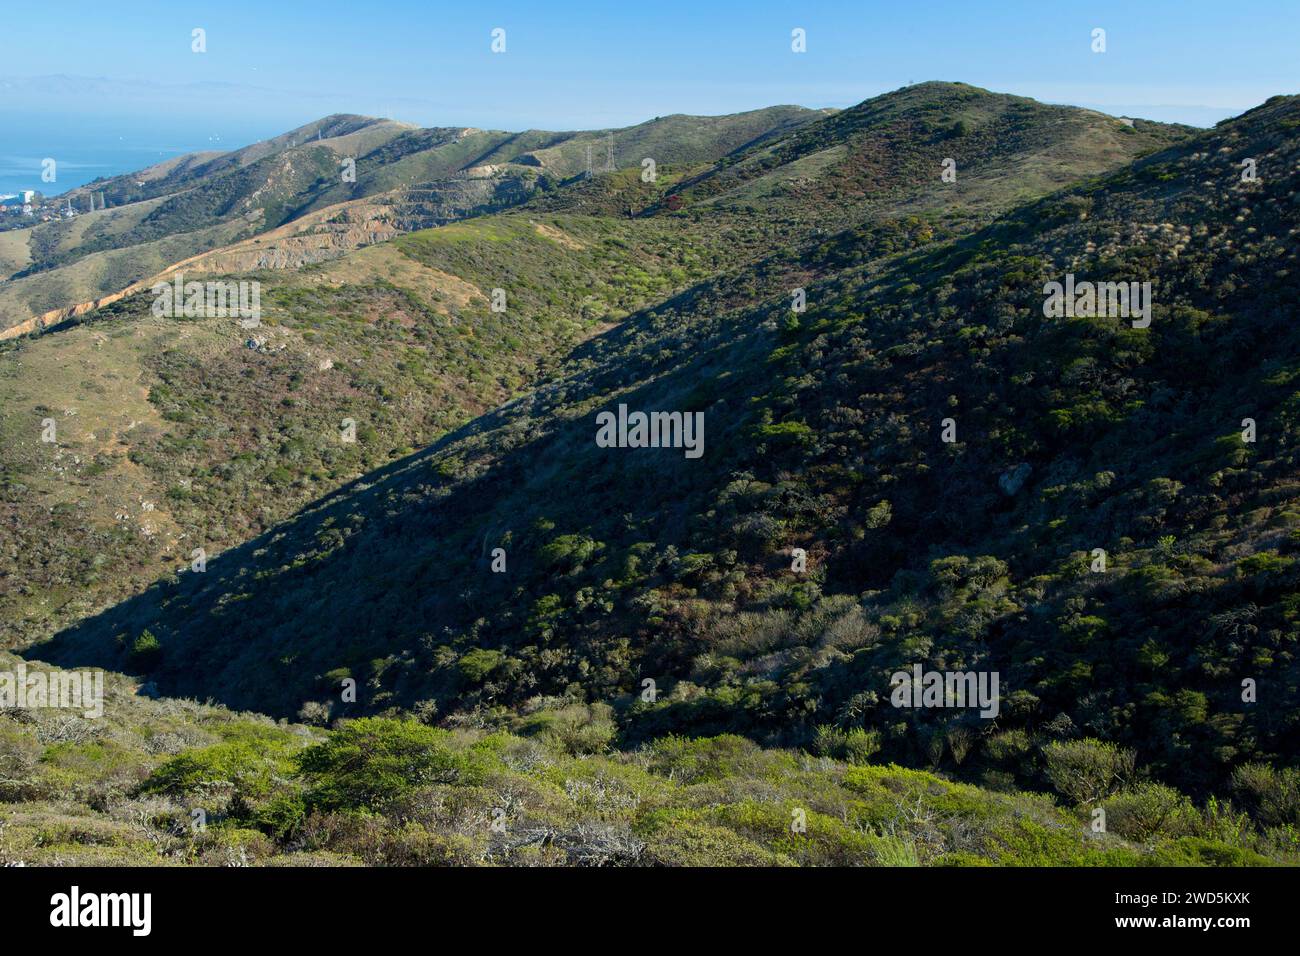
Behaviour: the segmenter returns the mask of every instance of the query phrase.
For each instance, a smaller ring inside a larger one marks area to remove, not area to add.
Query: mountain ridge
[[[267,860],[313,851],[373,862],[522,862],[524,846],[487,837],[448,806],[483,815],[509,791],[513,826],[548,842],[555,862],[1243,864],[1294,861],[1300,632],[1300,350],[1295,291],[1300,209],[1300,97],[1277,97],[1209,131],[1139,126],[948,84],[929,84],[643,180],[636,166],[545,180],[528,200],[296,267],[223,274],[263,282],[264,318],[252,334],[217,320],[161,320],[136,296],[68,322],[61,333],[0,346],[0,601],[23,659],[120,670],[112,740],[137,775],[133,795],[181,805],[218,781],[223,835],[255,831]],[[672,447],[603,447],[597,415],[619,408],[703,417],[699,458]],[[895,677],[916,671],[998,677],[996,718],[966,707],[898,707]],[[38,751],[0,724],[0,742],[33,768],[16,817],[22,840],[45,825],[67,755]],[[1149,310],[1052,314],[1050,287],[1074,281],[1149,286]],[[143,754],[177,697],[207,698],[313,728],[188,707],[174,758]],[[426,757],[441,775],[432,787],[378,768]],[[114,806],[102,774],[77,800]],[[804,808],[811,837],[790,840],[790,814]],[[60,429],[53,447],[34,438],[44,418]],[[200,572],[185,557],[193,545],[212,545]],[[459,167],[500,157],[466,150]],[[106,520],[128,495],[141,505]],[[564,161],[586,164],[581,140]],[[1114,832],[1095,832],[1100,807]]]
[[[716,332],[682,325],[681,330],[672,334],[678,339],[674,349],[665,353],[665,346],[652,330],[656,321],[647,313],[632,322],[632,328],[641,328],[643,342],[632,347],[642,351],[648,356],[642,378],[620,385],[618,380],[625,374],[629,352],[626,344],[607,358],[604,371],[594,378],[593,371],[599,371],[599,364],[593,370],[580,372],[578,378],[566,384],[559,382],[538,391],[525,401],[530,410],[524,410],[524,401],[515,403],[481,421],[470,432],[465,432],[457,444],[445,439],[429,451],[422,452],[401,464],[391,478],[382,473],[361,481],[358,502],[374,502],[365,505],[358,503],[350,513],[377,513],[382,510],[380,502],[390,498],[397,501],[416,493],[417,502],[422,496],[432,496],[430,500],[441,500],[446,493],[438,491],[438,482],[429,476],[429,468],[424,464],[434,454],[448,463],[434,468],[455,467],[456,473],[465,474],[460,483],[464,490],[457,492],[453,501],[468,501],[482,496],[477,490],[498,465],[489,464],[491,455],[475,463],[490,447],[481,443],[481,439],[495,430],[505,437],[520,426],[512,421],[529,421],[539,413],[554,418],[558,446],[544,453],[539,450],[530,453],[541,461],[573,461],[577,465],[544,467],[536,476],[525,478],[529,471],[521,462],[510,466],[506,470],[517,477],[513,481],[502,475],[493,478],[491,484],[515,489],[505,500],[515,504],[497,506],[505,511],[468,521],[474,527],[472,534],[474,540],[487,532],[490,536],[493,526],[499,524],[507,512],[518,512],[524,508],[523,501],[556,501],[555,493],[541,490],[537,483],[545,483],[550,470],[560,476],[576,467],[585,475],[584,488],[588,496],[615,480],[610,464],[598,464],[602,459],[593,456],[588,428],[582,424],[597,407],[609,407],[616,401],[626,401],[634,407],[709,407],[711,403],[723,400],[724,393],[702,384],[684,384],[701,379],[707,369],[727,370],[725,355],[743,356],[757,349],[759,354],[772,349],[782,363],[791,360],[781,355],[791,345],[816,341],[820,337],[828,335],[833,328],[820,319],[816,308],[810,309],[809,318],[801,319],[791,331],[788,346],[780,346],[782,303],[770,301],[758,307],[753,318],[741,318],[741,326],[734,326],[736,319],[725,320],[732,326],[730,331],[722,332],[727,326],[718,326]],[[1264,127],[1273,121],[1257,115],[1236,126],[1229,124],[1188,144],[1171,147],[1168,152],[1139,160],[1135,166],[1115,174],[1107,180],[1066,191],[1066,194],[1037,201],[1037,205],[1011,214],[987,228],[985,233],[902,254],[902,261],[883,266],[852,267],[842,274],[834,274],[808,289],[810,302],[854,301],[852,297],[860,293],[848,293],[847,289],[874,288],[870,295],[897,309],[902,299],[891,299],[891,290],[902,290],[919,280],[936,284],[935,276],[961,275],[976,261],[976,250],[988,248],[988,236],[1000,236],[999,248],[1011,250],[1016,245],[1009,241],[1009,234],[1023,234],[1021,242],[1034,242],[1036,231],[1085,229],[1088,234],[1106,235],[1110,221],[1100,216],[1103,202],[1127,210],[1126,204],[1134,202],[1136,197],[1146,197],[1143,201],[1166,202],[1180,195],[1206,209],[1204,196],[1190,177],[1195,176],[1201,164],[1211,161],[1236,136],[1242,126],[1250,127],[1248,147],[1262,147],[1272,136]],[[216,612],[216,604],[209,613],[197,609],[228,591],[220,558],[204,578],[184,576],[180,582],[163,588],[159,593],[173,595],[165,599],[165,604],[177,608],[189,606],[190,610],[180,613],[176,624],[165,623],[167,618],[149,617],[149,613],[128,612],[118,623],[97,627],[94,629],[106,636],[121,629],[121,622],[134,621],[131,629],[146,627],[159,636],[166,652],[182,655],[180,661],[159,672],[166,687],[168,681],[179,680],[174,689],[186,693],[205,693],[220,689],[229,695],[234,688],[256,686],[259,678],[255,675],[266,675],[260,679],[283,690],[286,676],[268,660],[258,663],[250,656],[257,645],[256,634],[268,625],[267,616],[273,614],[271,631],[277,634],[277,654],[285,650],[285,636],[300,631],[301,625],[294,624],[300,606],[295,599],[287,599],[284,581],[300,578],[304,583],[296,587],[307,587],[305,582],[312,582],[308,589],[320,601],[320,595],[337,591],[306,574],[306,571],[281,571],[272,574],[268,565],[259,573],[271,575],[268,580],[280,580],[276,587],[279,598],[263,597],[256,602],[262,608],[262,618],[256,624],[248,622],[247,626]],[[374,543],[348,546],[337,553],[340,556],[357,555],[348,561],[360,561],[373,570],[365,575],[343,572],[335,581],[356,578],[382,583],[382,590],[357,603],[334,606],[329,619],[332,621],[329,633],[342,637],[345,631],[355,640],[355,635],[376,631],[393,633],[390,646],[399,658],[391,665],[401,672],[417,673],[419,657],[407,657],[420,629],[417,619],[437,620],[442,617],[460,622],[460,626],[467,627],[473,623],[463,612],[452,614],[453,602],[450,592],[432,604],[428,595],[420,602],[395,597],[393,590],[407,586],[417,579],[424,579],[426,589],[436,579],[445,582],[445,586],[463,591],[466,587],[477,589],[473,582],[483,575],[481,587],[486,588],[479,600],[487,600],[488,593],[497,595],[489,600],[488,605],[499,605],[504,596],[493,591],[491,578],[481,570],[461,569],[459,566],[435,573],[436,562],[428,548],[445,549],[450,545],[450,554],[464,554],[465,543],[449,544],[461,540],[467,531],[454,531],[445,521],[433,518],[432,513],[417,509],[420,518],[409,516],[392,525],[382,520],[379,536],[365,538]],[[1000,458],[987,450],[966,452],[977,456],[984,464],[961,464],[959,460],[942,470],[953,472],[951,479],[973,501],[978,501],[995,517],[1006,512],[1006,495],[998,495],[996,478],[1018,461],[1036,461],[1035,447],[1044,440],[1040,439],[1037,442],[1021,437],[1015,458]],[[725,455],[738,454],[743,447],[743,435],[758,436],[758,452],[766,445],[770,451],[785,449],[782,454],[787,457],[805,442],[809,434],[834,434],[834,430],[787,427],[786,422],[775,418],[765,423],[760,416],[756,421],[748,414],[743,417],[749,422],[743,425],[740,421],[720,431],[715,425],[710,439],[712,449],[722,449],[712,453]],[[660,500],[671,491],[674,498],[702,492],[701,477],[688,477],[693,474],[688,463],[673,459],[656,460],[654,473],[627,465],[618,481],[630,484],[628,501],[649,495],[651,500]],[[608,574],[615,570],[609,565],[610,558],[598,558],[602,551],[613,548],[608,525],[603,531],[586,525],[596,516],[590,503],[577,506],[588,515],[587,521],[575,525],[558,524],[559,540],[574,537],[575,542],[564,546],[577,548],[580,556],[589,546],[580,543],[588,537],[601,544],[591,556],[559,559],[562,563],[559,566],[571,569],[561,574],[560,580],[574,575],[575,583],[565,588],[580,589],[579,584],[590,576],[582,571],[586,560],[596,560],[603,571],[591,572]],[[921,468],[924,458],[907,468],[920,468],[912,479],[917,488],[906,498],[886,495],[885,500],[892,498],[888,525],[896,536],[922,532],[921,514],[916,511],[921,501],[913,499],[938,479],[922,477],[939,466]],[[1196,257],[1187,248],[1181,248],[1177,233],[1161,238],[1162,232],[1156,233],[1159,245],[1150,249],[1138,246],[1144,256],[1152,257],[1151,262],[1165,263],[1152,271],[1170,275],[1196,274],[1194,270],[1199,268],[1193,261]],[[947,346],[941,341],[929,345],[910,345],[908,336],[892,336],[896,344],[889,352],[896,356],[886,359],[874,376],[885,375],[890,367],[904,369],[925,358],[929,351],[960,366],[970,360],[962,357],[962,351],[947,354],[943,351]],[[1294,174],[1257,186],[1262,195],[1269,197],[1268,208],[1278,210],[1282,226],[1293,220],[1294,210],[1281,201],[1292,194],[1288,191]],[[927,375],[927,391],[935,401],[944,389],[952,389],[959,394],[969,391],[971,382],[979,383],[979,376],[958,376],[956,371]],[[525,623],[541,612],[535,606],[527,615],[518,616],[522,612],[512,611],[492,628],[497,641],[516,626],[526,626],[525,633],[541,636],[545,647],[545,633],[555,626]],[[1086,324],[1057,331],[1045,326],[1039,334],[1045,343],[1057,342],[1053,349],[1083,347],[1092,333]],[[1080,417],[1077,422],[1072,418],[1055,418],[1051,406],[1044,420],[1065,437],[1089,433],[1107,427],[1104,420]],[[653,547],[658,554],[673,535],[682,534],[690,522],[678,507],[656,515],[661,526],[657,536],[659,543]],[[766,580],[765,586],[793,594],[799,593],[798,582],[779,584],[779,577],[771,578],[774,555],[768,552],[762,563],[751,555],[749,573],[758,573],[757,568],[766,567],[767,571],[759,573],[759,580]],[[334,522],[341,521],[347,513],[346,506],[340,505],[340,491],[319,504],[324,510],[310,519],[315,528],[328,528],[330,515],[335,515]],[[283,551],[286,545],[271,546],[269,541],[256,542],[248,548],[270,547],[271,554],[278,556],[268,559],[272,565],[280,561],[284,568],[296,568],[306,555],[313,553],[309,548],[306,552]],[[370,616],[364,609],[374,601],[391,608],[406,608],[414,616],[402,615],[400,619],[391,613],[382,625],[372,620],[364,624],[356,615]],[[536,528],[514,528],[514,536],[527,543],[523,545],[527,551],[537,547],[537,555],[544,555],[548,546],[545,533]],[[318,666],[324,674],[330,643],[318,631],[314,639],[300,645],[298,653],[307,653],[322,661]],[[1153,328],[1170,325],[1171,342],[1178,341],[1181,334],[1177,318],[1181,313],[1168,311],[1172,307],[1165,305],[1157,308]],[[238,657],[220,666],[213,655],[230,639],[231,628],[248,633],[234,645],[241,649]],[[864,585],[868,592],[890,588],[890,574],[858,580],[855,574],[839,582],[838,587],[854,580],[855,586],[851,590],[861,590]],[[1262,302],[1263,315],[1269,315],[1270,285],[1257,283],[1249,297],[1235,308],[1257,308],[1244,303]],[[1028,269],[1028,262],[1022,255],[1007,251],[1004,255],[1008,263],[1020,263],[1011,269],[1004,269],[992,289],[1006,288],[1007,276],[1015,276],[1015,268]],[[1200,255],[1212,257],[1209,262],[1223,257],[1225,248],[1230,248],[1227,240],[1215,240],[1208,234],[1200,246]],[[667,586],[670,592],[683,586],[671,583],[675,574],[703,575],[707,581],[713,573],[719,575],[718,582],[726,579],[725,566],[712,573],[700,570],[686,571],[683,564],[680,569],[660,572],[669,574]],[[970,520],[966,511],[953,513],[946,519],[960,536],[956,540],[964,540],[971,532],[963,529]],[[844,520],[843,505],[831,507],[831,498],[815,506],[819,509],[826,509],[824,521],[840,522]],[[683,713],[694,712],[685,702],[651,711],[640,719],[645,721],[661,721],[675,706],[684,707]],[[971,325],[971,331],[956,340],[978,343],[994,334],[992,330]],[[1295,138],[1280,140],[1281,146],[1258,150],[1264,157],[1281,148],[1280,158],[1296,152]],[[745,377],[757,387],[767,374],[762,371],[765,362],[758,365],[743,365]],[[655,371],[657,360],[648,357],[686,353],[690,358],[684,365],[669,359],[663,371]],[[981,266],[961,281],[975,284],[991,281],[990,267]],[[1095,215],[1079,220],[1074,201],[1091,198]],[[810,560],[831,563],[824,543],[807,548]],[[1284,101],[1271,108],[1283,119],[1296,115],[1295,101]],[[1135,343],[1125,348],[1136,348],[1136,333],[1111,331],[1104,324],[1100,333]],[[1248,229],[1230,218],[1217,224],[1227,235],[1235,235]],[[549,412],[545,411],[546,395],[574,396],[566,399],[550,400],[570,403],[574,407],[566,409],[562,403]],[[1037,296],[1039,284],[1025,282],[1016,295],[1022,302],[1027,297]],[[754,465],[754,451],[745,452],[729,468]],[[799,494],[807,500],[799,508],[812,508],[819,499],[809,488]],[[204,686],[184,686],[185,675],[206,675]],[[414,695],[418,682],[403,690],[403,681],[393,677],[395,692]],[[984,474],[984,487],[963,485],[973,477],[974,470]],[[980,426],[980,416],[965,420],[966,427],[986,432],[988,426]],[[398,564],[393,564],[393,554],[403,555],[402,547],[413,548],[419,557],[399,557]],[[530,582],[548,580],[550,575],[535,576],[542,573],[539,566],[528,572]],[[790,398],[782,398],[780,388],[765,401],[777,403],[778,408]],[[1006,552],[990,567],[1013,567]],[[255,698],[232,695],[230,701],[239,705],[251,704]],[[409,474],[410,489],[394,483],[398,474]],[[1032,474],[1036,475],[1053,469],[1041,462],[1032,465]],[[575,598],[572,593],[562,599],[559,608],[570,609]],[[852,320],[841,320],[841,338],[854,326]],[[314,541],[315,532],[290,537],[291,540]],[[920,568],[910,568],[905,562],[898,570],[910,574],[922,573]],[[743,480],[752,487],[763,487],[764,482],[754,477]],[[857,562],[838,563],[840,576]],[[902,408],[915,406],[917,400],[905,401],[900,394],[895,400],[903,402]],[[1082,236],[1071,241],[1085,251],[1087,243]],[[1099,262],[1109,253],[1104,245],[1098,245]],[[1086,403],[1073,415],[1093,414]],[[198,650],[185,651],[203,644],[205,649],[200,657],[191,657]],[[444,501],[439,510],[450,508],[458,514],[458,506]],[[388,567],[388,572],[375,578],[373,568]],[[1176,162],[1184,171],[1166,170],[1166,164]],[[1040,479],[1032,477],[1028,489],[1040,488]],[[1186,286],[1187,294],[1202,296],[1195,286]],[[1103,267],[1107,273],[1123,268],[1113,263]],[[593,668],[609,665],[601,664],[598,656],[589,661]],[[620,547],[625,548],[631,543],[625,530]],[[1175,172],[1175,179],[1160,179],[1162,172]],[[270,698],[257,697],[258,706],[268,706]],[[1088,263],[1061,263],[1069,268],[1080,268]],[[833,488],[835,468],[825,474]],[[456,516],[457,527],[467,522],[464,514]],[[904,450],[913,446],[912,438],[897,447]],[[498,646],[508,653],[513,644],[510,641]],[[646,628],[644,621],[630,630],[635,633]],[[96,656],[100,662],[115,659],[111,650],[108,657]],[[1129,493],[1127,486],[1118,485],[1116,493]],[[782,725],[788,735],[791,727],[788,717]],[[1180,192],[1171,192],[1169,183],[1179,184]],[[558,692],[564,688],[562,679],[551,691]],[[1005,569],[994,574],[994,582],[1006,573]],[[1161,289],[1175,290],[1175,285],[1160,284]],[[748,330],[739,337],[735,337],[738,327]],[[558,523],[558,515],[548,516],[547,521]],[[1025,311],[1019,311],[1019,322],[1025,322]],[[869,534],[865,540],[884,543]],[[1255,185],[1242,183],[1241,188],[1254,189]],[[677,539],[678,548],[685,547],[686,541]],[[810,515],[810,512],[796,510],[792,514]],[[532,438],[524,447],[530,447],[539,438]],[[850,511],[865,507],[865,504],[853,505]],[[309,567],[322,558],[308,559]],[[218,640],[218,631],[213,631],[214,626],[226,637]],[[1068,552],[1060,556],[1068,561],[1072,559]],[[733,379],[738,374],[737,368],[729,373]],[[838,579],[836,577],[827,578],[827,585]],[[706,329],[719,320],[704,323]],[[1138,235],[1150,235],[1146,230],[1139,230]],[[427,485],[427,489],[417,493],[414,490]],[[861,310],[861,303],[848,307]],[[562,610],[561,620],[571,611]],[[991,607],[996,608],[1001,599],[996,599]],[[1254,264],[1249,267],[1257,272],[1259,264]],[[386,645],[382,642],[375,645],[376,650]],[[745,308],[742,307],[738,315],[745,316]],[[1190,476],[1183,475],[1183,482],[1190,481]],[[801,536],[795,535],[792,541],[799,542]],[[745,536],[735,539],[738,546]],[[809,323],[808,331],[803,331],[805,322]],[[415,628],[409,634],[402,628]],[[481,646],[472,640],[468,646]],[[567,565],[562,562],[577,562],[576,565]],[[1120,198],[1113,199],[1108,190]],[[272,610],[283,605],[283,611]],[[541,558],[528,558],[530,563]],[[375,549],[382,540],[382,549]],[[395,636],[400,631],[404,636],[399,638]],[[600,620],[598,613],[592,623]],[[204,614],[214,615],[206,620]],[[1031,368],[1042,363],[1035,361]],[[989,621],[977,626],[988,626]],[[1073,220],[1062,214],[1069,213]],[[875,335],[883,334],[878,328]],[[1002,318],[1005,325],[1009,317]],[[1086,364],[1079,368],[1092,368]],[[733,729],[723,725],[720,729]],[[510,453],[517,457],[521,452]],[[940,285],[932,285],[932,288],[940,288]],[[704,380],[712,380],[705,374]],[[1059,441],[1060,438],[1052,438],[1051,441]],[[388,596],[380,598],[380,592]],[[690,719],[698,721],[698,715]]]
[[[195,164],[184,157],[72,191],[66,201],[96,194],[111,207],[74,220],[42,224],[8,239],[31,248],[24,265],[0,285],[0,322],[30,331],[75,314],[88,303],[115,301],[114,295],[199,254],[249,240],[323,208],[359,198],[390,196],[410,211],[395,218],[404,231],[480,214],[503,205],[528,204],[529,196],[593,170],[599,173],[616,151],[616,169],[638,168],[647,153],[667,167],[704,163],[738,152],[750,152],[786,138],[802,125],[836,122],[866,105],[832,113],[782,105],[714,118],[676,114],[617,130],[507,133],[459,128],[418,130],[387,120],[348,114],[334,114],[275,137]],[[951,84],[923,84],[875,97],[879,109],[899,111],[901,103],[937,93],[991,99],[1002,95]],[[360,135],[369,138],[356,144],[357,182],[329,184],[342,143]],[[465,188],[454,180],[483,163],[499,167],[460,200]],[[432,207],[410,193],[419,184],[433,187]],[[96,223],[89,239],[80,237],[90,222]],[[317,141],[311,135],[323,132],[331,137]],[[440,206],[439,183],[448,200]],[[153,170],[160,177],[136,179]],[[1150,129],[1178,129],[1149,123]],[[124,273],[131,282],[114,281]]]

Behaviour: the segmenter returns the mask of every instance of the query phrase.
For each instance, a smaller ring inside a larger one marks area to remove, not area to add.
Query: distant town
[[[106,207],[102,193],[98,195],[98,205],[95,193],[87,193],[83,201],[86,208],[76,209],[70,196],[61,203],[57,197],[44,197],[41,193],[30,190],[24,190],[14,193],[0,194],[0,229],[10,226],[18,226],[21,221],[12,217],[27,217],[43,222],[74,218],[80,213]]]
[[[18,214],[33,215],[33,202],[36,194],[32,191],[28,190],[10,194],[0,194],[0,212],[12,214]]]

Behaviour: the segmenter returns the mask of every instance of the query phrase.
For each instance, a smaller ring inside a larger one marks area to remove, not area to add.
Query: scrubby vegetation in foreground
[[[741,736],[663,737],[626,752],[612,749],[616,730],[606,708],[546,699],[492,726],[436,728],[414,720],[362,717],[323,731],[180,700],[150,700],[123,678],[112,679],[101,721],[54,711],[0,711],[0,865],[567,865],[594,866],[752,865],[1250,865],[1295,861],[1300,775],[1254,767],[1238,778],[1240,796],[1267,806],[1275,825],[1259,827],[1233,806],[1212,800],[1199,807],[1171,788],[1114,772],[1127,766],[1124,752],[1096,743],[1025,745],[1023,759],[1036,762],[1064,796],[994,791],[946,779],[940,774],[871,763],[870,735],[821,734],[813,751],[766,749]],[[1106,832],[1094,832],[1093,813],[1070,798],[1094,800],[1107,816]]]

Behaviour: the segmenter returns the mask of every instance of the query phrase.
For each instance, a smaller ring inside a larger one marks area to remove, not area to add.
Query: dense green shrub
[[[1161,835],[1181,835],[1194,825],[1194,811],[1190,802],[1184,795],[1173,789],[1157,783],[1143,782],[1107,798],[1101,805],[1104,810],[1107,830],[1139,843],[1145,843]]]
[[[414,722],[377,718],[364,718],[345,722],[325,742],[305,749],[299,757],[299,769],[307,786],[306,801],[311,809],[379,811],[419,787],[436,783],[467,784],[482,778],[482,767],[470,756],[449,747],[447,732]]]
[[[1107,742],[1087,738],[1079,740],[1049,742],[1042,750],[1047,778],[1057,792],[1079,805],[1095,803],[1119,789],[1132,776],[1135,765],[1135,753]]]
[[[1232,775],[1231,784],[1234,791],[1259,820],[1267,826],[1288,826],[1300,828],[1300,768],[1275,768],[1265,764],[1253,763],[1238,767]]]
[[[866,764],[881,748],[881,732],[874,730],[868,730],[858,727],[843,729],[821,724],[817,729],[813,745],[814,751],[821,755],[843,760],[851,764]]]
[[[138,671],[147,672],[154,670],[162,661],[163,651],[160,641],[150,630],[144,629],[131,644],[128,657],[129,665]]]

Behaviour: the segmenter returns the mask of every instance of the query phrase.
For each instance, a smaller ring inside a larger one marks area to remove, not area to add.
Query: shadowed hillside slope
[[[0,516],[0,606],[7,620],[0,639],[10,647],[44,637],[188,563],[195,548],[211,555],[246,541],[347,480],[418,447],[538,382],[565,352],[637,310],[655,306],[707,315],[755,303],[856,263],[924,246],[989,212],[976,192],[939,183],[937,164],[927,180],[839,205],[860,225],[836,236],[713,206],[627,218],[605,214],[584,197],[612,176],[583,174],[548,186],[552,197],[578,197],[547,212],[541,204],[420,232],[347,254],[348,243],[365,244],[414,224],[401,218],[414,202],[434,216],[433,190],[396,202],[390,193],[305,214],[283,227],[203,255],[164,276],[232,273],[263,285],[264,329],[252,335],[230,319],[165,319],[148,315],[148,292],[74,319],[54,334],[0,349]],[[789,136],[811,111],[780,107],[728,118],[668,117],[612,134],[624,157],[652,149],[673,160],[649,189],[663,189],[718,150]],[[394,155],[357,170],[393,170],[404,155],[442,164],[431,176],[499,155],[478,155],[477,131],[400,131],[378,149]],[[876,112],[890,124],[901,116],[922,117],[933,96],[986,103],[993,112],[1021,102],[949,84],[928,84],[880,97]],[[942,220],[905,214],[927,192],[946,198]],[[861,121],[853,126],[853,154],[882,147]],[[500,170],[487,178],[442,179],[443,200],[459,185],[510,181]],[[558,134],[571,160],[595,134]],[[358,443],[340,444],[340,422],[358,422]],[[517,168],[537,182],[558,160]],[[1003,166],[1025,155],[988,150],[983,159]],[[509,150],[537,149],[536,134],[520,134]],[[492,311],[493,289],[507,294],[506,312]],[[1080,176],[1092,170],[1097,160],[1084,153],[1077,160]],[[43,441],[45,420],[57,421],[57,440]],[[253,152],[242,170],[275,158]],[[971,163],[961,175],[979,179],[981,166]],[[1128,143],[1136,153],[1151,143],[1140,136]],[[840,133],[838,126],[816,138],[823,145]],[[1037,112],[1020,125],[1038,130]],[[824,184],[850,173],[826,171]],[[1008,209],[1016,190],[999,198]],[[574,369],[591,356],[575,354]]]
[[[1296,233],[1300,223],[1300,100],[1278,97],[1245,115],[1106,176],[1025,205],[969,236],[857,263],[861,229],[826,239],[819,252],[830,273],[807,287],[807,312],[791,313],[789,295],[719,313],[696,313],[690,295],[639,314],[575,354],[572,373],[315,503],[289,522],[62,634],[33,653],[49,660],[146,669],[161,689],[292,715],[305,705],[336,716],[421,705],[443,714],[492,714],[551,697],[612,704],[625,743],[673,732],[740,732],[771,744],[808,745],[820,734],[873,732],[885,758],[929,763],[1000,786],[1045,785],[1039,754],[1093,737],[1136,749],[1143,771],[1196,793],[1223,792],[1250,761],[1295,764],[1300,494],[1296,481]],[[890,705],[890,673],[916,665],[1000,672],[1003,708],[996,722],[949,710],[900,710]],[[704,455],[688,459],[680,449],[597,448],[595,415],[623,402],[633,409],[703,413]],[[1126,317],[1046,317],[1044,287],[1070,273],[1082,281],[1151,282],[1154,302],[1146,329]],[[339,704],[336,687],[347,676],[361,685],[357,704]],[[793,547],[807,551],[807,572],[791,570]],[[160,645],[133,657],[146,630]],[[639,696],[646,678],[661,690],[653,702]],[[500,547],[508,570],[494,573],[490,554]],[[1258,178],[1242,177],[1244,158],[1256,160]]]

